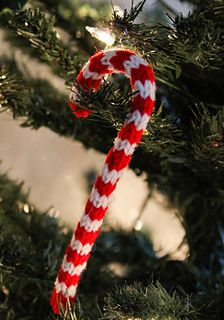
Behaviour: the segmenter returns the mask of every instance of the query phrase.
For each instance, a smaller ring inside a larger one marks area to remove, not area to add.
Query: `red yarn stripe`
[[[97,208],[93,206],[92,201],[91,203],[89,199],[88,201],[85,208],[85,213],[89,215],[90,219],[96,219],[101,220],[104,216],[107,208],[103,209],[105,208],[101,207]]]
[[[136,130],[136,127],[132,121],[130,124],[128,124],[121,128],[120,132],[118,133],[118,137],[123,140],[124,140],[128,139],[131,144],[136,143],[138,144],[140,142],[143,131],[144,130]]]
[[[143,99],[140,95],[136,95],[132,100],[132,103],[133,107],[132,111],[138,110],[141,114],[142,116],[145,113],[149,115],[151,115],[154,105],[155,102],[149,97],[148,97],[145,99]]]
[[[79,223],[75,232],[75,238],[80,241],[84,244],[90,243],[91,245],[94,242],[98,235],[100,231],[100,230],[93,232],[87,232],[84,227],[81,227]]]
[[[69,245],[66,251],[67,259],[67,261],[72,261],[75,266],[77,263],[82,264],[89,258],[90,254],[84,255],[79,255],[77,251],[72,249],[70,245]]]
[[[113,192],[116,187],[116,184],[113,185],[113,184],[109,182],[108,184],[107,182],[107,184],[103,182],[101,176],[99,176],[96,181],[95,184],[95,188],[98,190],[99,194],[108,196]]]

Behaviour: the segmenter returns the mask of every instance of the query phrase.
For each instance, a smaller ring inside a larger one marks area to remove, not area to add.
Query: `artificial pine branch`
[[[71,51],[63,45],[59,38],[58,33],[54,30],[55,20],[54,15],[47,18],[43,12],[39,8],[33,9],[23,9],[16,11],[6,11],[11,13],[8,22],[10,28],[14,30],[17,34],[30,42],[31,46],[35,48],[40,54],[42,58],[50,64],[54,68],[56,68],[61,76],[68,80],[74,77],[74,76],[78,71],[83,63],[78,55]]]
[[[0,112],[6,111],[6,110],[10,109],[14,113],[15,109],[19,106],[17,105],[22,105],[23,101],[24,92],[26,92],[26,88],[25,87],[22,83],[21,79],[16,78],[16,76],[11,74],[10,73],[8,68],[7,65],[3,64],[1,65],[0,66]]]
[[[47,300],[51,289],[58,264],[58,259],[62,254],[67,238],[58,225],[56,219],[51,217],[46,213],[41,215],[28,200],[28,196],[21,191],[22,184],[11,182],[5,174],[0,174],[0,223],[1,227],[0,240],[0,272],[1,276],[0,293],[0,315],[1,319],[43,319],[43,315],[46,315],[49,308]]]
[[[137,283],[130,286],[123,286],[122,288],[118,288],[111,294],[107,297],[106,302],[104,317],[101,319],[122,320],[126,320],[130,319],[135,320],[151,320],[155,319],[162,320],[191,320],[198,319],[198,313],[192,304],[188,296],[180,298],[174,293],[170,294],[158,283],[155,285],[151,285],[144,287]]]
[[[147,278],[148,271],[154,272],[156,278],[160,277],[158,267],[165,268],[166,260],[157,258],[153,250],[150,240],[145,236],[139,233],[123,231],[123,230],[102,232],[98,240],[91,260],[79,289],[79,297],[74,309],[68,310],[56,317],[51,314],[49,306],[49,298],[55,276],[61,259],[62,259],[66,244],[71,236],[69,229],[58,225],[57,219],[48,215],[47,212],[41,213],[29,202],[28,195],[21,192],[22,185],[12,181],[4,174],[0,174],[0,181],[0,254],[1,258],[0,265],[1,284],[0,289],[0,315],[2,319],[19,320],[25,319],[30,320],[52,319],[65,320],[80,319],[78,320],[97,319],[103,317],[104,299],[106,292],[112,291],[116,285],[132,282],[134,277],[140,281]],[[138,283],[139,291],[134,294],[140,305],[144,305],[147,297],[141,293],[147,291]],[[159,288],[156,301],[161,304],[170,297],[167,293],[161,294],[163,289]],[[124,306],[129,302],[133,289],[128,295],[126,285],[121,291],[127,293],[123,298]],[[189,280],[193,276],[184,265],[180,263],[179,267],[184,275],[189,274]],[[182,286],[180,276],[175,286]],[[111,267],[118,265],[117,272]],[[124,270],[123,274],[119,272],[119,268]],[[105,309],[110,309],[107,302]],[[151,298],[147,303],[152,304]],[[140,317],[142,311],[138,309]],[[145,273],[141,272],[144,267]],[[176,296],[175,301],[179,301]]]
[[[187,48],[186,55],[186,61],[195,64],[199,63],[202,68],[213,70],[213,69],[218,70],[223,68],[224,63],[223,52],[224,54],[223,44],[224,46],[223,33],[224,24],[222,17],[224,13],[224,5],[220,4],[220,0],[212,0],[205,4],[202,8],[198,6],[194,13],[185,18],[181,17],[176,17],[174,25],[175,29],[173,36],[175,37],[174,42],[178,42],[175,45],[175,52],[181,56]]]
[[[43,39],[47,38],[48,36],[48,41],[53,47],[56,46],[56,34],[54,30],[53,32],[53,25],[54,23],[52,19],[50,19],[50,24],[49,26],[49,21],[45,20],[43,13],[40,13],[37,8],[37,11],[33,14],[30,10],[20,13],[19,15],[19,19],[21,24],[24,25],[28,23],[28,22],[24,20],[29,19],[33,21],[33,20],[37,22],[39,19],[43,22],[40,23],[41,27],[39,31],[38,30],[38,34],[42,34]],[[136,8],[131,8],[130,14],[128,14],[126,10],[125,12],[124,17],[124,23],[126,20],[132,22],[144,4],[144,0],[140,5],[135,7]],[[34,42],[35,44],[36,45],[43,42],[35,40],[30,39],[30,41]],[[22,32],[24,32],[23,36],[27,36],[25,31]],[[98,101],[99,105],[101,105],[100,100],[99,98]],[[17,32],[21,32],[22,31],[18,28]],[[99,97],[101,98],[102,97],[99,93]],[[96,103],[97,105],[97,99],[95,99]],[[116,13],[114,13],[116,19]],[[41,51],[44,48],[40,48]],[[35,25],[35,22],[32,23]],[[30,24],[32,25],[31,21]],[[129,101],[129,99],[126,100]],[[36,14],[36,19],[35,17]],[[50,35],[47,34],[49,33]]]
[[[131,1],[131,7],[129,12],[126,8],[124,11],[122,19],[117,13],[116,10],[113,9],[113,19],[115,19],[116,20],[118,24],[126,25],[126,26],[130,24],[128,23],[132,24],[139,14],[141,13],[146,2],[146,0],[141,1],[136,5],[134,7],[134,0]]]
[[[84,92],[79,86],[78,100],[81,106],[92,110],[92,114],[90,118],[84,121],[75,119],[66,101],[66,97],[60,94],[51,86],[46,81],[40,80],[34,80],[26,82],[26,78],[22,80],[22,74],[17,77],[13,77],[14,83],[23,82],[23,87],[27,89],[21,91],[21,87],[18,87],[19,100],[14,98],[14,104],[9,104],[8,109],[12,111],[13,115],[16,119],[21,118],[22,120],[21,126],[37,129],[43,126],[47,127],[61,135],[67,136],[78,139],[85,143],[92,145],[93,140],[98,137],[95,143],[95,147],[105,151],[109,147],[113,137],[120,128],[126,117],[126,115],[131,106],[130,102],[132,95],[128,86],[119,91],[119,81],[113,84],[107,82],[96,92]],[[186,150],[186,142],[184,143],[184,137],[181,131],[166,118],[160,117],[159,112],[152,117],[151,125],[145,135],[141,147],[148,151],[157,150],[159,144],[164,145],[166,154],[174,155],[177,157]],[[176,147],[172,144],[173,139],[177,137],[179,131],[179,141],[181,144],[176,143]],[[87,138],[86,131],[90,130],[92,136],[94,130],[95,134],[92,139]],[[8,78],[6,78],[8,91],[10,95],[13,93],[8,86]],[[107,133],[103,135],[103,141],[100,137],[104,131],[107,126]],[[20,96],[24,98],[20,102]],[[8,77],[11,77],[8,71]],[[128,95],[128,100],[125,99]]]
[[[138,5],[128,13],[126,10],[121,18],[115,11],[112,20],[105,22],[107,27],[115,34],[118,40],[125,44],[127,43],[131,46],[136,48],[152,63],[159,69],[173,69],[177,64],[190,63],[201,68],[212,69],[218,69],[222,67],[224,63],[223,54],[223,22],[224,6],[220,4],[220,0],[214,0],[209,2],[205,8],[196,10],[187,18],[178,15],[173,22],[173,26],[168,27],[160,25],[156,26],[140,24],[135,24],[134,21],[139,12]],[[145,1],[140,4],[143,6]]]
[[[85,54],[89,55],[93,54],[95,50],[93,44],[93,40],[90,34],[85,28],[88,25],[95,25],[98,18],[102,17],[102,12],[108,13],[110,6],[109,2],[106,2],[102,0],[94,4],[94,8],[91,3],[73,1],[61,2],[61,0],[45,0],[43,1],[32,1],[33,8],[34,7],[38,6],[52,15],[54,15],[57,21],[57,26],[64,30],[68,33],[70,37],[70,41],[74,40],[77,45]],[[96,46],[99,48],[103,48],[102,42],[98,41]]]

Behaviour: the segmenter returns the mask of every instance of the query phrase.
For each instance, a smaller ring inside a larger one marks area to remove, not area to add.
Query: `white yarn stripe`
[[[155,82],[152,82],[146,79],[144,85],[140,80],[136,80],[134,84],[134,89],[135,91],[139,91],[140,96],[144,99],[147,99],[145,98],[150,97],[154,102],[155,98]]]
[[[80,221],[80,226],[86,228],[84,229],[88,232],[92,232],[92,231],[94,232],[98,230],[101,226],[103,222],[103,219],[99,220],[95,219],[96,220],[91,220],[88,215],[83,215]]]
[[[82,264],[80,264],[76,266],[71,262],[68,262],[66,258],[66,255],[63,260],[62,267],[62,268],[64,272],[68,272],[71,276],[77,275],[78,277],[86,267],[87,263],[86,261]]]
[[[55,289],[57,293],[61,293],[67,298],[71,297],[75,297],[77,289],[77,285],[71,285],[70,287],[66,287],[68,286],[63,282],[59,282],[57,278],[55,284]]]
[[[76,86],[72,86],[70,96],[69,95],[70,100],[76,101],[77,99],[77,90]]]
[[[71,240],[70,245],[72,249],[72,250],[76,250],[79,255],[86,255],[90,253],[92,248],[93,244],[92,245],[88,244],[83,245],[79,240],[76,240],[74,234]]]
[[[137,131],[141,130],[145,130],[147,126],[148,120],[149,122],[150,116],[148,114],[144,113],[143,115],[137,110],[134,111],[134,112],[130,114],[125,122],[125,124],[130,124],[128,123],[134,122]]]
[[[94,207],[98,208],[102,206],[105,209],[108,205],[112,198],[111,196],[108,197],[105,195],[100,196],[100,195],[97,190],[98,189],[93,188],[92,192],[90,196],[90,200],[94,206]]]
[[[114,70],[114,66],[113,65],[110,61],[111,58],[115,56],[116,56],[116,51],[113,50],[113,51],[110,50],[105,52],[103,58],[102,56],[101,62],[102,64],[108,66],[108,69],[113,70]]]
[[[128,77],[131,77],[131,69],[134,68],[139,68],[139,67],[141,64],[145,66],[148,66],[148,64],[144,59],[140,57],[135,55],[131,55],[129,59],[129,60],[124,61],[123,64],[124,67],[126,72],[125,72]]]
[[[104,76],[96,72],[91,72],[89,69],[90,62],[86,62],[88,63],[84,66],[83,71],[83,77],[86,79],[91,78],[95,80],[98,79],[100,79]]]
[[[114,169],[110,171],[107,163],[105,163],[102,170],[101,174],[101,178],[102,180],[105,184],[109,182],[110,182],[114,185],[121,177],[123,173],[123,170],[118,171]]]
[[[130,143],[127,139],[123,140],[119,139],[121,138],[116,138],[114,142],[114,149],[120,151],[120,150],[124,150],[125,153],[128,157],[128,155],[132,155],[135,149],[135,148],[137,145],[136,143],[130,144]]]

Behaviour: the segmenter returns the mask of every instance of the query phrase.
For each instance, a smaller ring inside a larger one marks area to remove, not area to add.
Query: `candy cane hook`
[[[66,306],[67,302],[72,302],[75,300],[78,282],[90,256],[92,247],[98,235],[109,203],[111,199],[111,195],[115,188],[117,183],[121,176],[124,169],[129,163],[136,146],[137,146],[146,127],[155,102],[155,82],[153,70],[144,59],[140,57],[130,50],[122,49],[113,49],[99,52],[92,56],[80,72],[77,78],[78,83],[86,90],[94,88],[96,91],[99,87],[104,75],[116,72],[121,72],[130,78],[132,90],[136,92],[132,100],[132,109],[107,156],[102,170],[96,181],[86,205],[85,212],[80,220],[66,251],[64,258],[57,277],[50,302],[54,313],[59,313],[60,305]],[[70,96],[70,105],[74,113],[78,117],[87,117],[91,111],[80,109],[75,101],[76,97],[74,86],[73,91]]]

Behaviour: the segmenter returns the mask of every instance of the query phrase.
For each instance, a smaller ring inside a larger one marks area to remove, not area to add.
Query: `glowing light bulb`
[[[94,37],[99,40],[105,43],[106,45],[111,46],[115,42],[115,38],[109,33],[110,32],[104,31],[96,27],[92,27],[86,26],[86,30]]]
[[[143,225],[142,221],[138,220],[137,221],[134,227],[134,228],[136,231],[140,231],[142,229]]]

